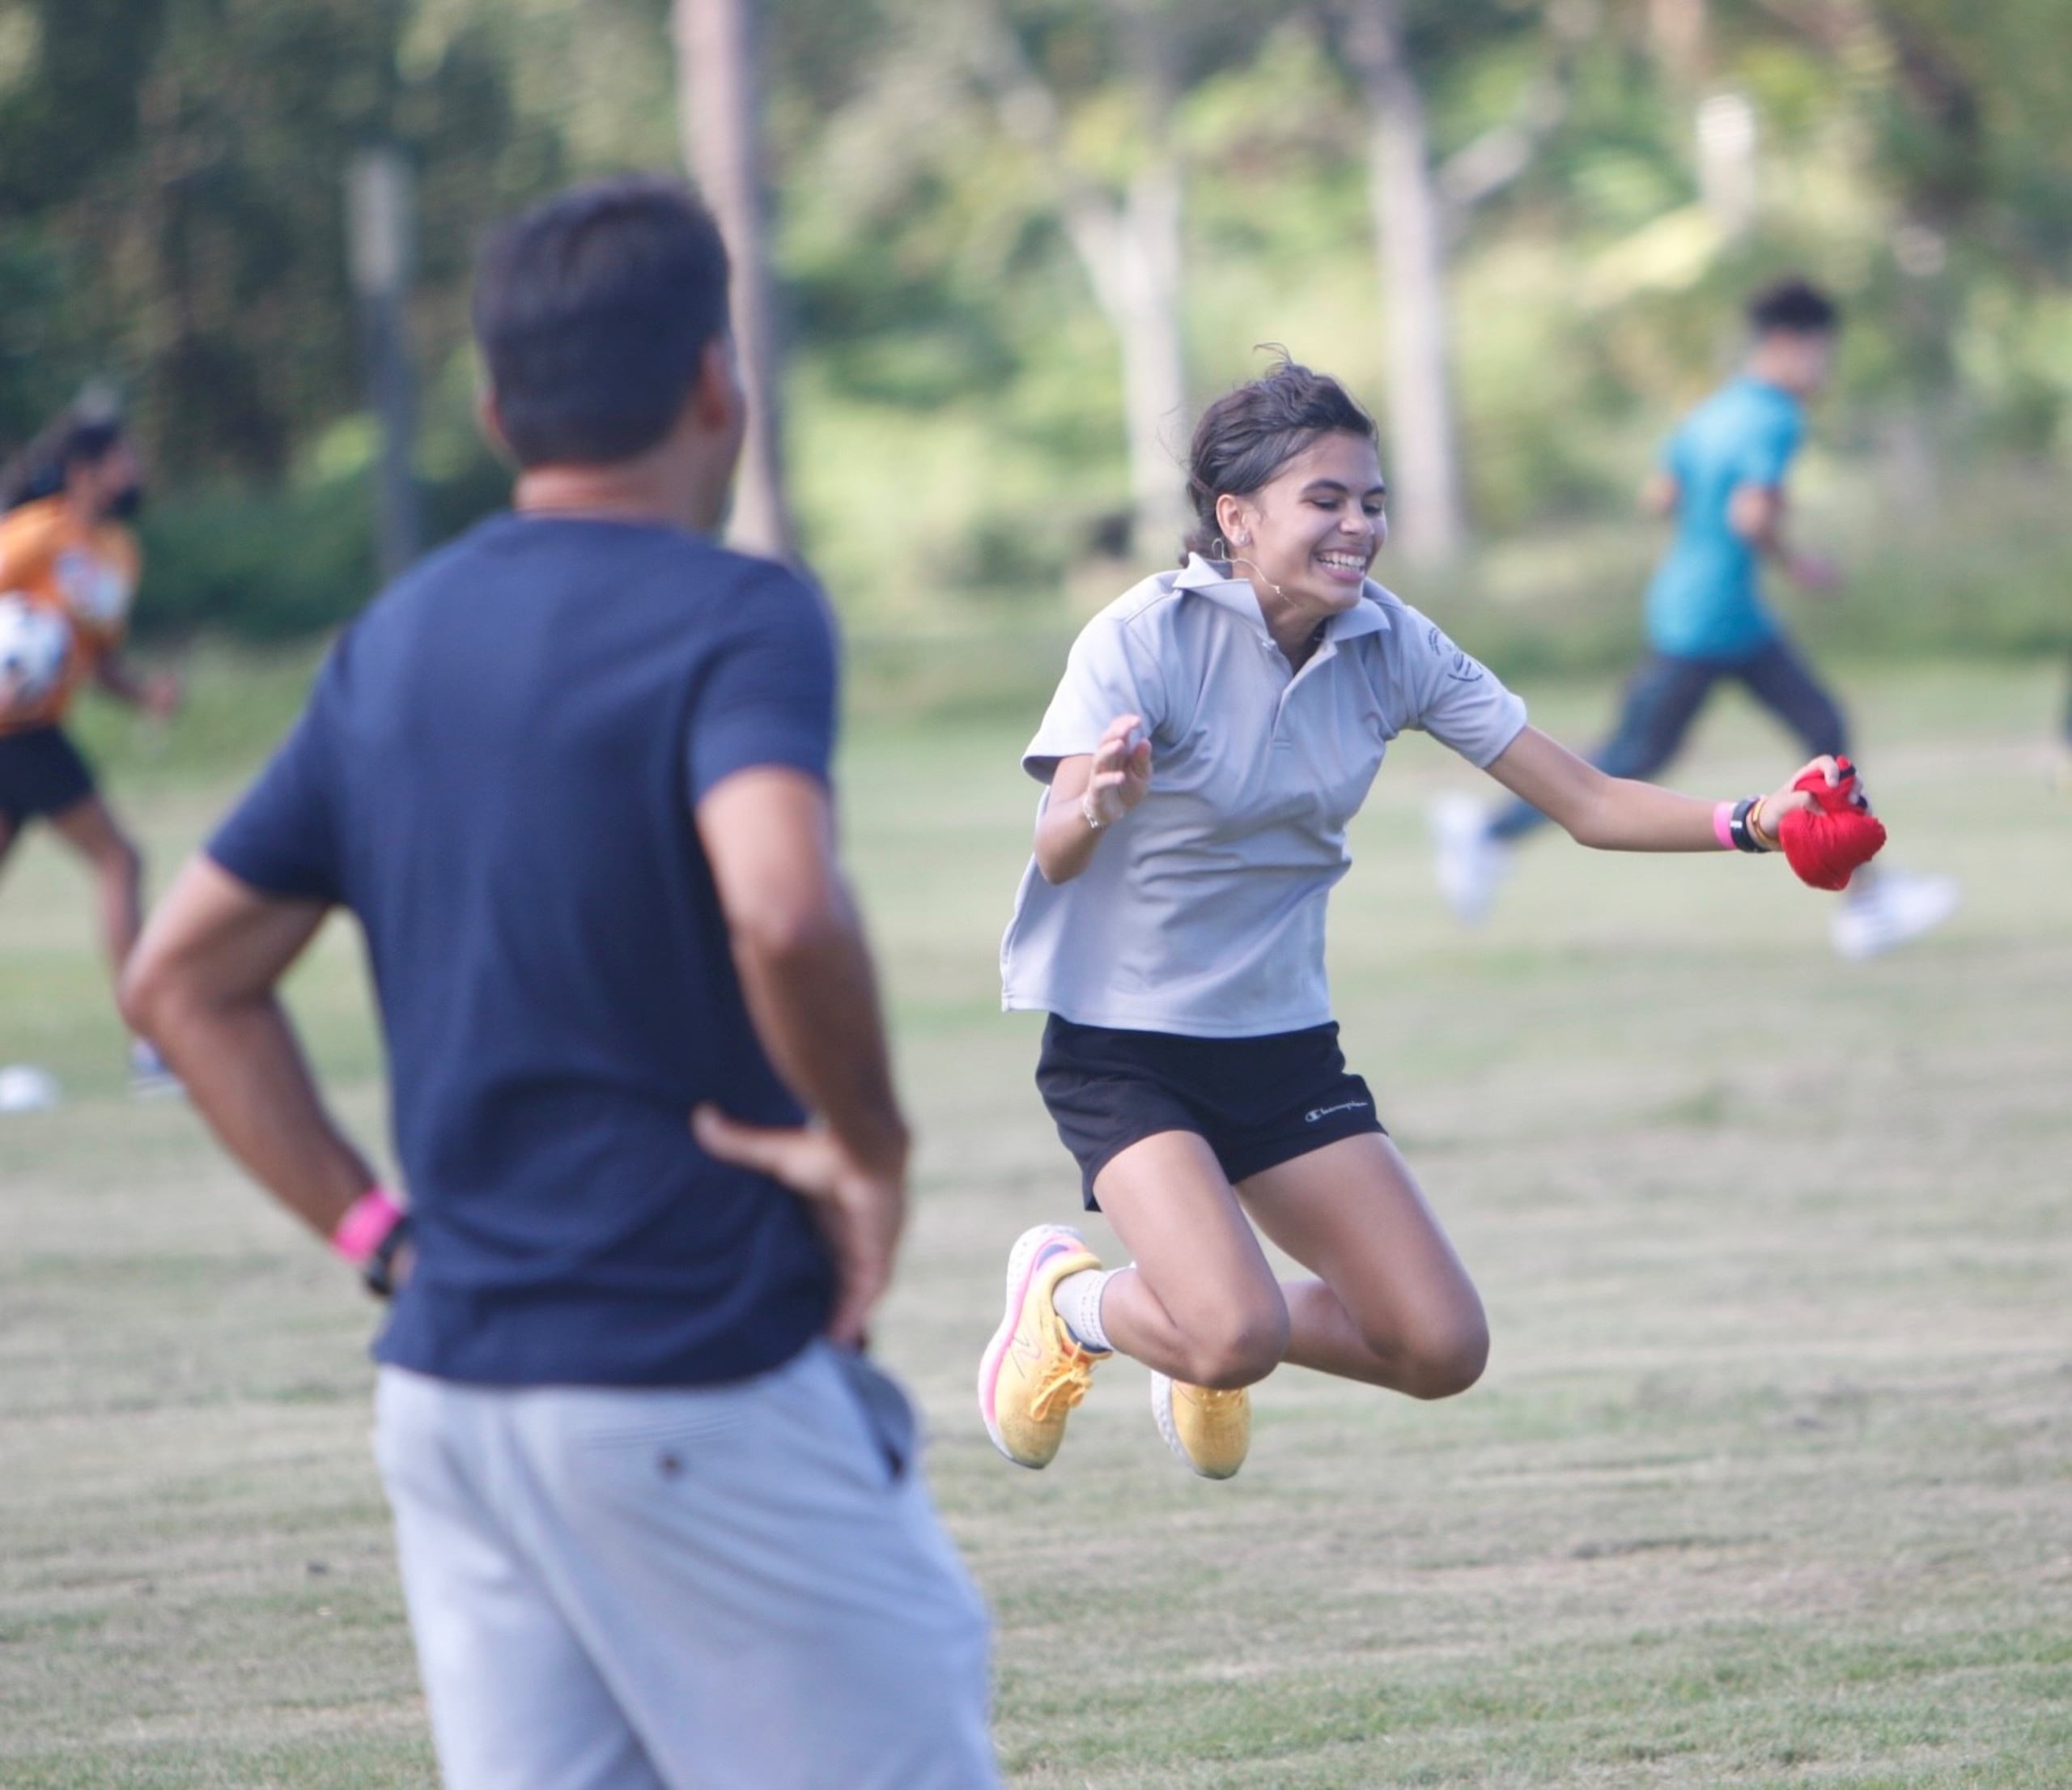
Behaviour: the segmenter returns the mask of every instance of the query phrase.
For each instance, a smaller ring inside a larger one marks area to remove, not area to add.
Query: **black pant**
[[[1590,763],[1614,776],[1646,779],[1659,771],[1675,756],[1717,682],[1735,679],[1800,738],[1808,756],[1847,752],[1846,724],[1836,704],[1800,657],[1783,640],[1774,640],[1749,658],[1730,661],[1691,658],[1658,653],[1650,657],[1628,686],[1618,725],[1611,738],[1590,755]],[[1505,807],[1491,826],[1493,837],[1518,839],[1547,818],[1534,806],[1521,800]]]

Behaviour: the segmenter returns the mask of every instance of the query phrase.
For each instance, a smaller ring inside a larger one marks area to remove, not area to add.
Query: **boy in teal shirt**
[[[1830,561],[1790,548],[1784,538],[1785,480],[1805,430],[1804,404],[1827,384],[1841,316],[1832,298],[1795,277],[1764,288],[1747,306],[1753,342],[1742,372],[1692,411],[1668,441],[1642,499],[1653,512],[1675,519],[1677,534],[1650,585],[1645,608],[1650,656],[1628,686],[1617,727],[1592,761],[1616,776],[1650,778],[1673,759],[1717,682],[1736,680],[1798,736],[1808,755],[1848,753],[1847,725],[1838,705],[1796,652],[1763,601],[1758,568],[1768,558],[1794,585],[1811,591],[1833,590],[1841,580]],[[1434,810],[1441,887],[1460,917],[1481,919],[1509,863],[1510,846],[1545,818],[1522,801],[1492,814],[1461,797]],[[1949,879],[1862,871],[1833,921],[1834,946],[1847,958],[1874,955],[1942,921],[1957,905],[1957,888]]]

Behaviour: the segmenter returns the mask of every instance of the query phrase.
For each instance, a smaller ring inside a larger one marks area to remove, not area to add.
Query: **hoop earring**
[[[1230,558],[1229,545],[1220,534],[1209,542],[1206,557],[1212,560],[1221,560],[1227,563]]]

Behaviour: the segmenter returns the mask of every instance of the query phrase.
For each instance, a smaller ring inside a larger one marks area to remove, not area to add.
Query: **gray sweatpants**
[[[479,1388],[384,1367],[376,1393],[376,1452],[394,1513],[403,1583],[443,1776],[448,1790],[991,1790],[998,1783],[988,1735],[988,1620],[912,1462],[911,1414],[895,1384],[867,1363],[817,1342],[779,1370],[741,1383],[686,1390]]]

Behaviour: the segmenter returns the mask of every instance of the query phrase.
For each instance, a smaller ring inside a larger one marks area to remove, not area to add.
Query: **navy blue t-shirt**
[[[832,1265],[803,1202],[766,1179],[705,1157],[687,1130],[690,1110],[706,1100],[749,1122],[795,1125],[803,1116],[768,1064],[748,1018],[693,807],[720,779],[750,766],[790,767],[826,780],[834,734],[836,648],[824,602],[792,573],[662,525],[506,516],[487,521],[393,585],[337,644],[295,727],[207,849],[228,873],[268,895],[346,905],[364,929],[388,1049],[396,1144],[414,1219],[417,1265],[375,1350],[380,1360],[445,1379],[503,1384],[684,1385],[741,1378],[786,1361],[824,1325],[832,1303]]]

